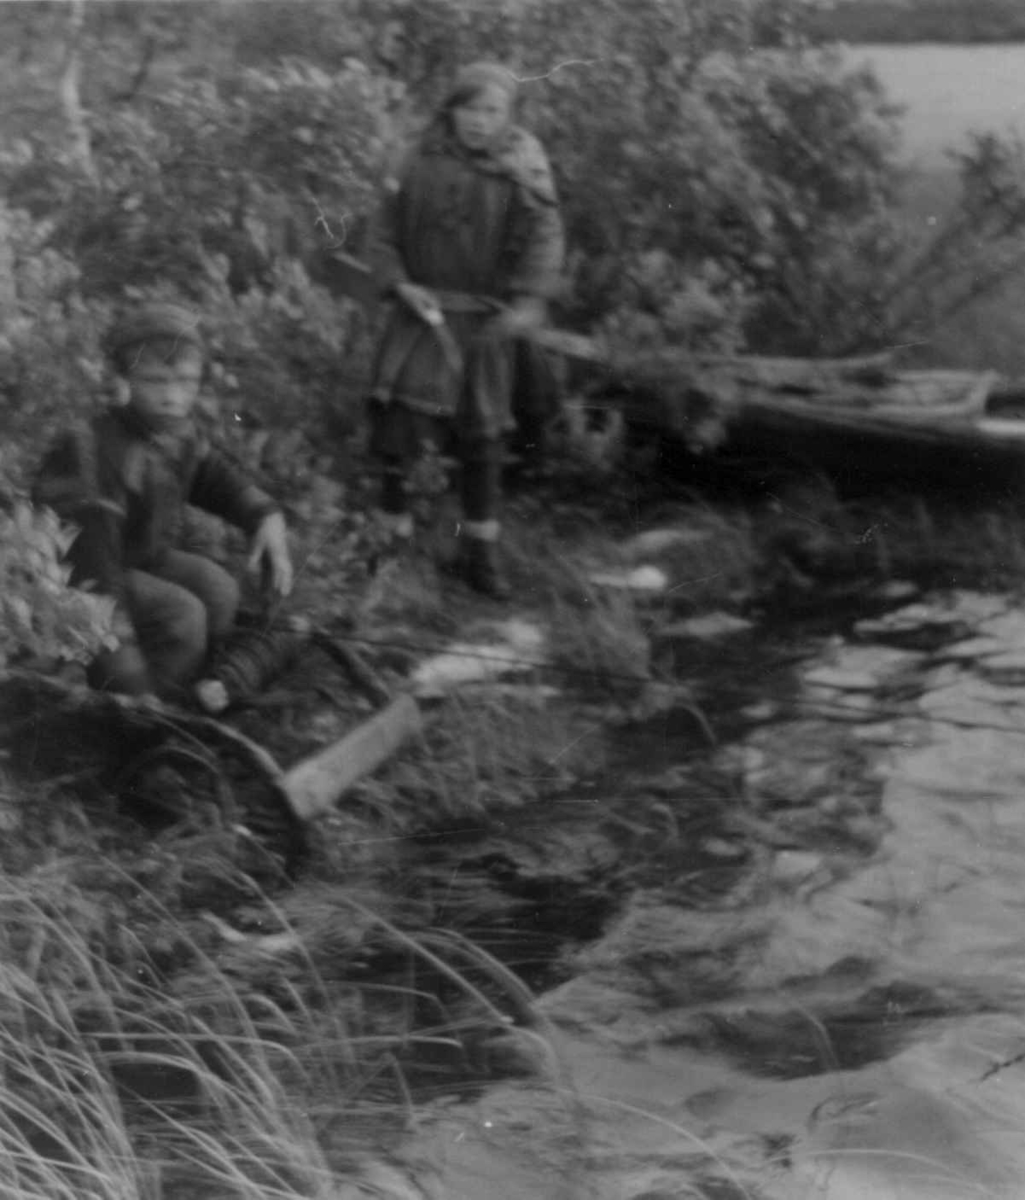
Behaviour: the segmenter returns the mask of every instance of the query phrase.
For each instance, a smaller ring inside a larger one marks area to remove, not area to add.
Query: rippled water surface
[[[599,934],[569,957],[567,977],[541,999],[542,1027],[551,1049],[541,1052],[544,1080],[498,1086],[477,1103],[448,1109],[418,1141],[418,1175],[429,1197],[559,1196],[662,1200],[700,1184],[709,1195],[818,1200],[942,1200],[965,1197],[1025,1197],[1025,613],[1002,597],[958,592],[926,599],[855,625],[848,634],[815,637],[784,671],[755,676],[737,704],[748,714],[710,754],[721,777],[735,781],[729,826],[699,835],[733,872],[730,887],[696,896],[677,877],[645,878],[621,897]],[[681,795],[674,799],[671,773],[661,795],[667,811],[693,804],[694,774],[678,774]],[[684,718],[679,714],[635,731],[653,753],[656,729],[675,729],[685,745]],[[739,632],[713,652],[736,664],[755,635]],[[734,862],[731,847],[746,825],[757,833],[758,853]]]

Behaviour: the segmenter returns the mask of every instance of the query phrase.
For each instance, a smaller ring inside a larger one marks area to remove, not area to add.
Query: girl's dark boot
[[[461,488],[464,514],[460,535],[459,572],[467,584],[476,591],[497,600],[507,600],[512,590],[500,566],[498,545],[500,530],[498,515],[501,497],[502,446],[499,440],[488,440],[473,446],[463,459]]]
[[[382,559],[401,555],[412,542],[414,534],[414,521],[408,505],[404,469],[397,464],[388,463],[383,471],[379,504],[372,514],[374,534],[374,546],[370,565],[373,574]]]
[[[500,525],[496,519],[482,521],[464,520],[460,526],[457,556],[453,564],[453,571],[476,592],[498,600],[507,600],[511,594],[511,588],[500,565],[499,546]]]
[[[462,573],[464,579],[471,588],[481,594],[500,601],[508,600],[512,593],[510,585],[501,567],[497,538],[468,535],[464,531],[461,543]]]

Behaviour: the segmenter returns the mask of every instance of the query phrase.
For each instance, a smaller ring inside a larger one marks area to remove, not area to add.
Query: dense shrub
[[[799,36],[801,0],[643,0],[631,5],[589,0],[584,21],[579,0],[500,0],[490,3],[341,0],[336,4],[207,6],[207,52],[175,29],[171,8],[151,4],[132,27],[127,11],[100,4],[84,54],[94,186],[87,186],[67,140],[23,130],[28,159],[4,172],[11,203],[53,222],[50,243],[77,264],[87,295],[106,295],[161,280],[203,302],[225,276],[233,293],[274,289],[273,266],[282,257],[309,263],[328,245],[360,249],[360,234],[384,160],[438,99],[459,62],[476,56],[504,57],[523,74],[526,115],[551,150],[564,199],[572,250],[564,317],[587,327],[608,317],[621,326],[633,309],[675,328],[700,293],[698,325],[682,319],[684,342],[707,328],[713,344],[735,340],[751,294],[771,295],[779,268],[806,232],[849,220],[876,197],[888,150],[883,103],[863,77],[842,76],[835,61],[807,52]],[[147,37],[163,46],[152,84],[115,103],[96,80],[121,74]],[[672,258],[680,284],[648,286],[652,253]]]
[[[17,260],[16,296],[6,297],[0,357],[7,420],[39,433],[71,410],[104,394],[96,337],[117,302],[153,292],[182,296],[202,307],[213,336],[214,377],[230,404],[264,423],[305,426],[316,440],[357,426],[370,345],[364,314],[325,288],[324,257],[332,248],[362,253],[378,182],[393,156],[438,100],[458,63],[484,55],[508,60],[522,77],[525,117],[551,152],[564,204],[571,248],[559,322],[604,333],[635,353],[660,348],[828,353],[883,344],[921,324],[936,287],[916,295],[913,280],[921,260],[952,262],[945,228],[912,240],[895,212],[894,115],[873,78],[808,40],[817,0],[427,0],[310,0],[302,5],[271,1],[247,4],[73,4],[79,26],[51,6],[6,6],[2,13],[7,116],[0,128],[0,178],[9,206],[0,216],[0,252]],[[1018,235],[1007,196],[1007,154],[974,154],[957,229],[958,271]]]
[[[103,365],[99,342],[110,316],[110,304],[103,300],[87,303],[81,292],[81,271],[73,259],[53,246],[53,222],[0,206],[0,258],[4,283],[0,297],[0,390],[4,399],[0,411],[0,431],[10,447],[29,457],[74,416],[93,406],[103,393]]]
[[[88,662],[102,646],[114,646],[114,600],[91,594],[69,586],[70,567],[63,560],[76,531],[61,524],[52,512],[35,510],[28,502],[17,483],[17,467],[7,454],[0,455],[0,593],[0,669],[34,660]]]
[[[460,61],[483,55],[505,57],[520,72],[527,120],[538,131],[553,157],[571,237],[571,258],[563,318],[586,328],[609,321],[615,330],[677,332],[682,345],[739,346],[745,325],[767,307],[787,307],[787,334],[816,306],[792,313],[835,242],[865,213],[886,200],[893,129],[886,101],[867,74],[843,72],[839,60],[810,46],[800,33],[810,6],[797,0],[641,0],[628,6],[609,0],[511,0],[487,5],[444,0],[413,6],[401,0],[349,0],[354,21],[365,28],[366,53],[407,84],[413,113],[433,104]],[[652,288],[652,255],[661,265]]]

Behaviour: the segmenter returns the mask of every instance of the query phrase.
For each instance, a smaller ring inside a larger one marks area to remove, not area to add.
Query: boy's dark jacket
[[[216,451],[191,421],[175,436],[152,433],[130,406],[109,409],[87,426],[63,436],[43,460],[33,492],[34,502],[48,506],[81,529],[70,552],[74,583],[92,581],[98,591],[123,599],[125,570],[152,568],[180,536],[184,505],[195,505],[223,518],[250,533],[278,506],[225,455]]]

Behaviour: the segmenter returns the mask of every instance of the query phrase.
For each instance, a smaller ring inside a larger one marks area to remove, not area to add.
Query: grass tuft
[[[291,893],[282,907],[251,890],[250,903],[235,909],[231,920],[169,909],[166,895],[143,891],[131,868],[107,859],[82,862],[67,854],[20,877],[7,877],[0,892],[0,1193],[11,1200],[173,1200],[277,1200],[336,1196],[339,1179],[371,1142],[393,1138],[413,1120],[412,1093],[403,1072],[422,1053],[457,1050],[477,1031],[507,1024],[506,1012],[529,1008],[530,995],[509,972],[455,935],[407,932],[340,887],[303,901],[301,892]],[[399,979],[389,995],[359,979],[367,954],[418,961],[463,998],[437,1006],[433,1024],[424,1025],[422,997]],[[130,909],[119,902],[132,891]]]

